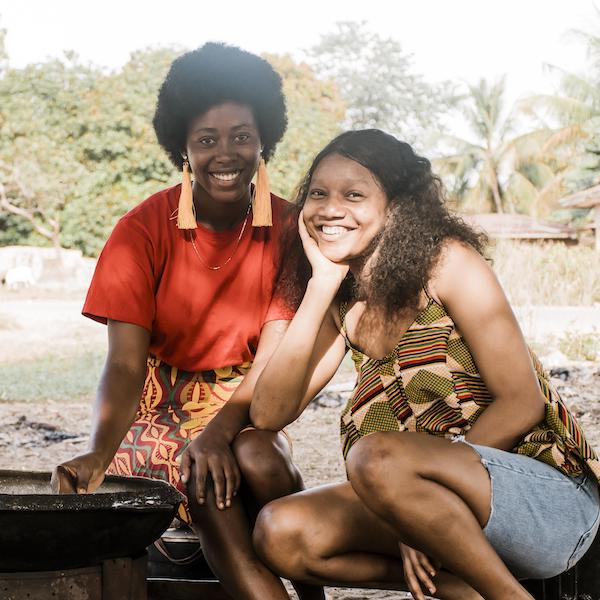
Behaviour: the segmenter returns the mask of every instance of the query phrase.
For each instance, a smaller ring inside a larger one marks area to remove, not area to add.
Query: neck
[[[193,187],[193,195],[197,221],[204,226],[210,229],[217,231],[231,229],[243,220],[248,213],[248,206],[251,200],[250,189],[241,198],[230,203],[219,202],[215,202],[212,197],[207,194],[205,190],[194,182]]]
[[[372,262],[369,257],[360,256],[352,259],[348,262],[349,266],[349,270],[352,274],[355,280],[358,281],[362,276],[367,275]]]

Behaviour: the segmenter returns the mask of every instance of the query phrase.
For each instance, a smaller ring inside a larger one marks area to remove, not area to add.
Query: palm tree
[[[523,101],[522,108],[538,118],[548,135],[543,151],[552,155],[554,159],[564,163],[564,177],[572,191],[600,183],[600,36],[582,31],[573,31],[572,34],[583,41],[586,45],[590,62],[584,75],[567,72],[553,65],[547,68],[560,76],[560,93],[556,95],[537,95]]]
[[[480,79],[479,84],[468,86],[468,92],[463,99],[462,110],[471,139],[445,136],[444,141],[453,150],[436,161],[437,168],[446,178],[451,194],[463,210],[481,212],[526,212],[537,218],[540,206],[547,205],[559,197],[559,181],[556,175],[555,165],[549,162],[543,147],[549,135],[544,129],[517,135],[518,106],[506,111],[504,101],[506,83],[504,77],[492,84]]]
[[[476,85],[469,85],[461,108],[468,127],[471,139],[466,139],[454,136],[445,136],[443,140],[453,150],[435,163],[438,168],[452,180],[451,191],[459,199],[459,203],[472,208],[486,209],[493,208],[494,212],[503,213],[507,207],[514,210],[502,188],[500,173],[512,150],[512,145],[509,137],[513,129],[513,118],[511,114],[505,116],[504,105],[505,77],[492,85],[483,79]]]

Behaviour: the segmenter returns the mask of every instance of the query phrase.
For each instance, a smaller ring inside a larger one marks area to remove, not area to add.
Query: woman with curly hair
[[[271,502],[260,512],[254,534],[257,551],[275,571],[297,580],[402,589],[406,584],[417,600],[427,593],[446,600],[532,598],[517,579],[551,577],[573,565],[591,544],[599,524],[598,459],[525,342],[501,287],[482,254],[484,239],[447,210],[440,180],[432,174],[429,161],[416,155],[410,146],[378,130],[346,132],[332,141],[315,159],[299,192],[299,231],[294,249],[286,252],[284,287],[288,296],[302,301],[282,340],[257,381],[250,415],[257,428],[276,431],[294,420],[332,376],[349,350],[359,377],[341,419],[342,446],[349,481],[303,492]]]
[[[199,536],[208,564],[235,599],[287,598],[283,584],[256,558],[251,541],[251,519],[266,502],[304,488],[301,477],[291,459],[289,446],[283,435],[249,428],[249,405],[256,379],[280,339],[294,312],[272,291],[281,253],[280,240],[288,203],[264,190],[264,162],[269,160],[288,123],[280,77],[264,59],[234,47],[211,42],[174,60],[160,90],[154,120],[156,137],[176,167],[183,170],[183,183],[156,193],[127,213],[116,225],[99,258],[82,314],[108,325],[109,350],[97,394],[89,451],[57,467],[53,481],[61,491],[92,492],[102,483],[105,472],[163,479],[188,495],[178,517],[191,524]],[[323,598],[322,590],[299,585],[301,598]],[[258,168],[256,187],[250,184]]]

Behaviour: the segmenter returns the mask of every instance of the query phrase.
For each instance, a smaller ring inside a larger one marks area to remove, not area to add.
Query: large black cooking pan
[[[182,498],[177,490],[165,482],[142,478],[109,476],[95,493],[59,495],[52,493],[50,486],[51,473],[8,471],[0,471],[0,572],[60,570],[98,564],[109,558],[138,556],[168,527]]]

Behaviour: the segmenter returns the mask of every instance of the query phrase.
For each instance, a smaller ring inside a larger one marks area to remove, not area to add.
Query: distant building
[[[466,214],[460,215],[465,221],[477,229],[482,230],[491,238],[526,240],[532,241],[539,240],[557,240],[569,243],[577,243],[579,230],[568,226],[536,220],[527,215],[504,213],[487,213],[485,214]]]
[[[597,185],[580,191],[565,197],[559,202],[562,206],[570,208],[593,208],[593,224],[592,226],[595,230],[595,250],[600,253],[600,185]]]

